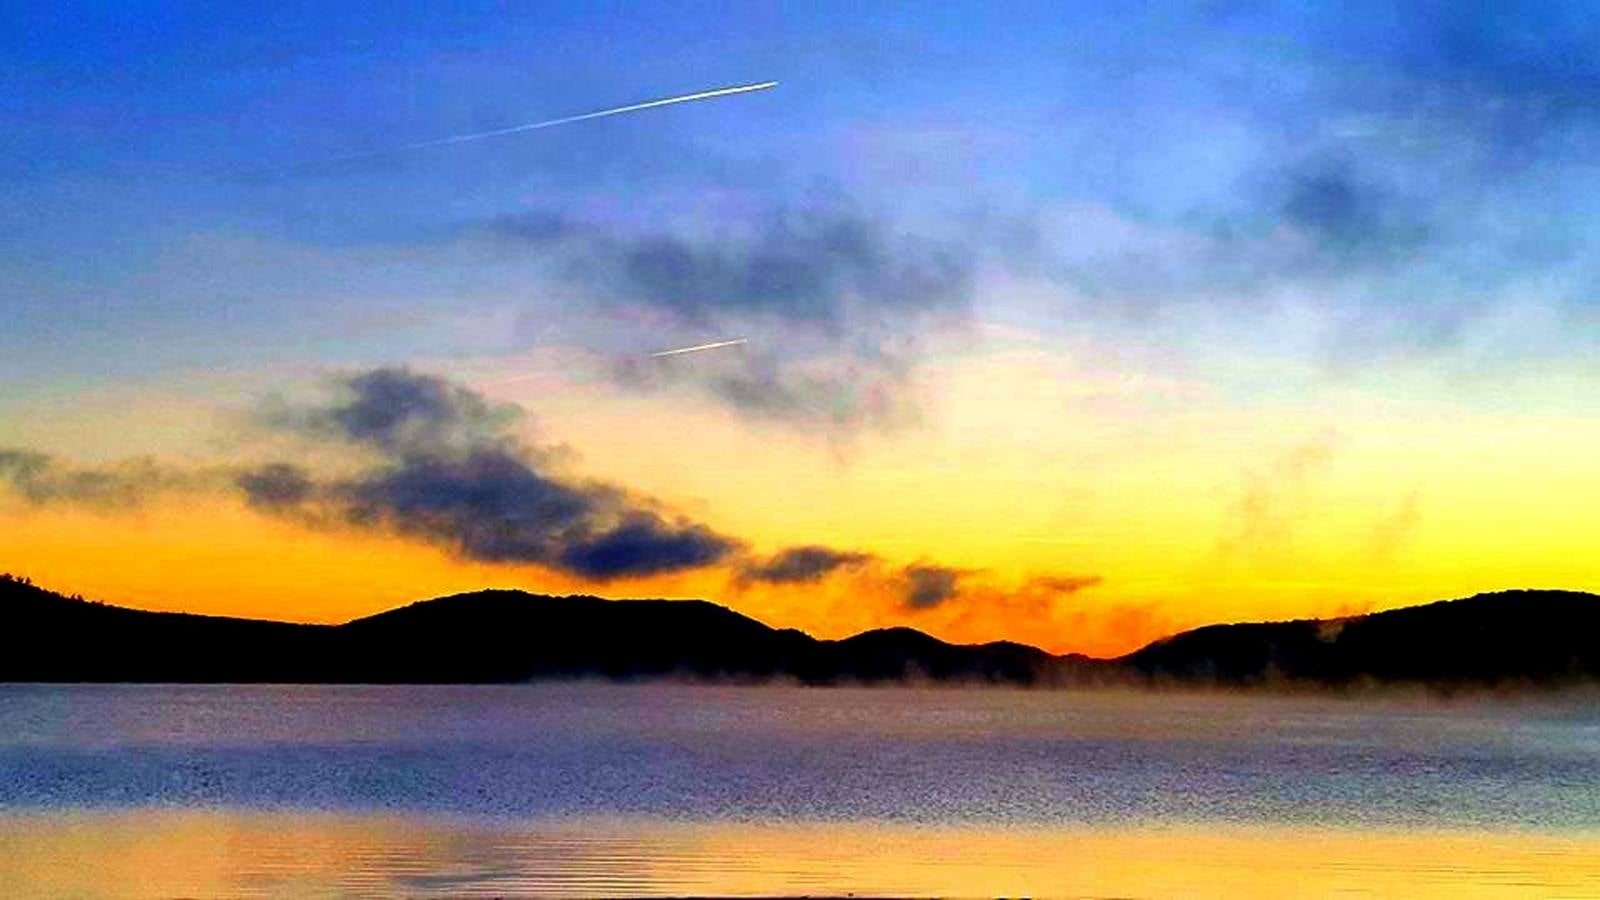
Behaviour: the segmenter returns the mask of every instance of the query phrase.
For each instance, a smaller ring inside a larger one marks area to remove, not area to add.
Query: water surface
[[[131,686],[0,686],[0,874],[4,893],[198,895],[333,893],[989,893],[1165,895],[1282,891],[1299,882],[1326,891],[1600,896],[1600,711],[1585,698],[1451,703],[1211,695],[1091,694],[1010,690],[741,688],[553,684],[509,687]]]

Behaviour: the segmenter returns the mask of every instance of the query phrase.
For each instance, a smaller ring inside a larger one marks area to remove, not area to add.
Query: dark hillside
[[[1211,682],[1238,685],[1293,681],[1342,686],[1359,682],[1427,684],[1437,686],[1543,685],[1600,678],[1600,596],[1580,592],[1519,590],[1487,594],[1343,619],[1207,626],[1158,641],[1117,661],[1148,678],[1168,682]]]

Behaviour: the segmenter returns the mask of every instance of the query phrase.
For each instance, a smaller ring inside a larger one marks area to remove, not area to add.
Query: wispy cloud
[[[221,484],[222,472],[190,469],[164,464],[154,459],[138,458],[101,466],[86,466],[65,461],[48,454],[28,450],[0,448],[0,486],[5,486],[26,502],[36,505],[65,504],[105,508],[134,508],[155,495],[176,490],[196,490]]]
[[[1323,431],[1279,453],[1268,466],[1248,470],[1243,473],[1240,493],[1218,540],[1216,552],[1219,559],[1226,562],[1240,559],[1254,561],[1291,552],[1294,546],[1296,526],[1309,509],[1317,482],[1334,461],[1341,439],[1336,433]]]
[[[712,233],[635,230],[583,221],[548,212],[494,218],[486,228],[494,239],[539,255],[602,309],[649,311],[660,328],[685,334],[738,333],[753,337],[739,352],[683,358],[661,354],[620,359],[612,374],[618,384],[639,391],[688,385],[750,417],[845,429],[895,425],[915,417],[906,377],[928,320],[967,321],[974,299],[978,250],[968,241],[919,238],[842,203],[770,213]]]

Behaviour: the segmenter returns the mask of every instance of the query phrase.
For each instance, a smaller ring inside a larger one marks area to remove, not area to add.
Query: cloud
[[[1255,563],[1293,552],[1297,524],[1313,505],[1316,484],[1333,462],[1342,437],[1334,432],[1325,430],[1280,453],[1268,467],[1246,470],[1242,478],[1242,490],[1218,540],[1216,554],[1223,562],[1242,557]]]
[[[1158,636],[1160,632],[1150,630],[1158,607],[1152,602],[1082,595],[1105,582],[1101,576],[1068,574],[1026,576],[1014,581],[974,575],[978,573],[962,572],[956,602],[946,602],[919,615],[919,623],[937,633],[961,634],[966,639],[1010,639],[1057,650],[1070,649],[1100,653],[1124,652],[1136,643]]]
[[[547,453],[520,440],[513,429],[520,413],[437,377],[400,369],[377,369],[347,376],[336,382],[337,394],[328,404],[296,407],[279,405],[265,413],[265,422],[311,439],[368,452],[371,460],[354,474],[320,474],[298,463],[276,462],[241,472],[235,482],[254,509],[311,521],[385,530],[429,540],[469,558],[488,562],[541,564],[597,580],[651,575],[713,565],[735,553],[740,543],[609,484],[572,482],[543,471]]]
[[[938,565],[917,564],[906,567],[902,572],[907,586],[903,604],[910,609],[925,610],[940,606],[955,597],[959,590],[959,582],[965,571]]]
[[[862,348],[793,359],[766,347],[740,349],[681,358],[623,358],[611,370],[618,384],[639,391],[661,391],[689,383],[748,418],[850,430],[861,427],[891,428],[914,422],[918,416],[915,392],[910,380],[911,354],[884,347]]]
[[[209,473],[176,469],[145,458],[133,459],[101,467],[81,466],[63,462],[48,454],[20,449],[0,449],[0,484],[33,505],[70,504],[97,507],[132,507],[140,505],[153,495],[164,491],[193,489],[210,480]]]
[[[863,566],[876,560],[874,554],[836,550],[822,545],[807,545],[784,549],[763,561],[746,563],[740,570],[740,580],[776,584],[811,583],[819,581],[839,569]]]
[[[1426,203],[1407,197],[1360,174],[1350,161],[1342,159],[1311,160],[1285,169],[1281,179],[1276,218],[1311,239],[1320,251],[1345,266],[1355,263],[1391,263],[1422,247],[1430,235]]]
[[[492,219],[488,226],[490,234],[562,256],[564,276],[611,303],[656,309],[692,326],[722,325],[730,320],[763,318],[811,326],[835,337],[842,337],[850,324],[903,313],[966,310],[971,304],[975,263],[973,251],[962,242],[942,242],[910,236],[858,211],[839,205],[823,208],[769,213],[746,225],[706,236],[662,231],[631,234],[542,211]]]
[[[607,578],[619,573],[646,575],[707,566],[723,560],[734,547],[734,543],[703,526],[680,519],[671,525],[651,513],[633,512],[617,525],[587,540],[574,542],[565,547],[560,557],[563,568],[593,578]]]
[[[1273,342],[1275,327],[1337,375],[1385,358],[1434,357],[1467,373],[1484,369],[1476,349],[1494,336],[1502,318],[1528,306],[1553,315],[1592,316],[1597,267],[1582,250],[1600,237],[1594,202],[1600,178],[1584,161],[1600,153],[1600,64],[1587,48],[1600,38],[1600,17],[1591,5],[1562,2],[1470,9],[1458,4],[1361,2],[1354,5],[1232,4],[1230,14],[1171,31],[1140,24],[1102,60],[1085,59],[1076,75],[1118,83],[1118,102],[1108,109],[1078,108],[1070,146],[1040,135],[1039,145],[1073,162],[1059,177],[1072,184],[1071,200],[1025,205],[1018,218],[1033,218],[1037,234],[1025,242],[1042,289],[1061,288],[1050,312],[1073,327],[1127,328],[1131,341],[1151,340],[1168,350],[1225,339],[1256,347]],[[1492,348],[1496,359],[1588,354],[1593,348],[1580,329],[1530,329]],[[1298,49],[1289,57],[1274,51],[1284,40]]]
[[[392,455],[437,454],[494,447],[509,448],[517,445],[511,429],[522,415],[514,406],[493,404],[480,394],[437,377],[416,374],[404,368],[380,368],[348,375],[337,386],[339,396],[336,403],[321,407],[299,408],[276,403],[263,410],[262,420],[269,427],[299,432],[311,437],[362,446]]]
[[[1022,593],[1041,591],[1055,596],[1068,595],[1102,584],[1104,580],[1102,576],[1094,575],[1082,576],[1035,576],[1028,579],[1021,588]]]
[[[907,375],[917,355],[920,334],[928,321],[963,322],[971,318],[979,254],[972,240],[937,240],[915,236],[838,202],[804,209],[772,211],[714,231],[622,229],[541,211],[492,219],[486,229],[495,240],[538,253],[564,283],[581,291],[586,301],[620,315],[644,313],[658,345],[680,337],[690,343],[736,335],[751,339],[746,347],[682,357],[620,359],[610,374],[618,384],[638,391],[688,385],[742,414],[761,419],[847,429],[892,426],[914,419]]]
[[[1413,490],[1393,510],[1383,515],[1373,526],[1369,532],[1366,549],[1369,562],[1389,563],[1402,551],[1411,545],[1417,537],[1422,518],[1422,507],[1421,494]]]
[[[834,598],[829,602],[846,604],[852,614],[859,610],[864,598],[872,598],[877,617],[916,614],[918,627],[931,629],[931,633],[984,634],[1030,640],[1041,646],[1060,646],[1063,641],[1100,640],[1088,633],[1096,629],[1084,624],[1095,618],[1068,601],[1105,582],[1102,576],[1087,574],[1035,574],[1016,580],[997,578],[991,571],[942,565],[926,561],[900,566],[874,553],[846,551],[823,545],[799,545],[760,559],[746,559],[739,565],[734,586],[742,590],[773,585],[779,589],[804,585],[813,596]],[[1070,614],[1076,629],[1064,630],[1057,625]],[[822,584],[837,577],[841,584]]]
[[[256,509],[269,512],[280,512],[298,507],[312,499],[317,489],[317,485],[308,472],[295,465],[281,462],[268,464],[244,471],[236,476],[236,484],[244,492],[247,502]]]

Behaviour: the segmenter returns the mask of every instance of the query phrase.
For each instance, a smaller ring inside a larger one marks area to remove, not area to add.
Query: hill
[[[1437,686],[1553,685],[1600,678],[1600,596],[1580,592],[1515,590],[1339,619],[1208,626],[1160,640],[1114,662],[1144,679],[1162,683],[1213,683],[1227,685],[1308,683],[1331,686],[1404,683]]]
[[[135,610],[66,597],[9,576],[0,578],[0,681],[439,683],[500,683],[552,678],[681,678],[753,682],[779,679],[817,685],[916,681],[1065,686],[1116,684],[1224,687],[1414,685],[1436,688],[1561,685],[1600,679],[1600,595],[1558,591],[1510,591],[1347,618],[1207,626],[1164,638],[1117,660],[1055,655],[1017,643],[956,645],[906,627],[874,630],[842,640],[819,640],[792,629],[777,629],[704,600],[619,600],[492,590],[427,600],[340,625],[313,625]]]

